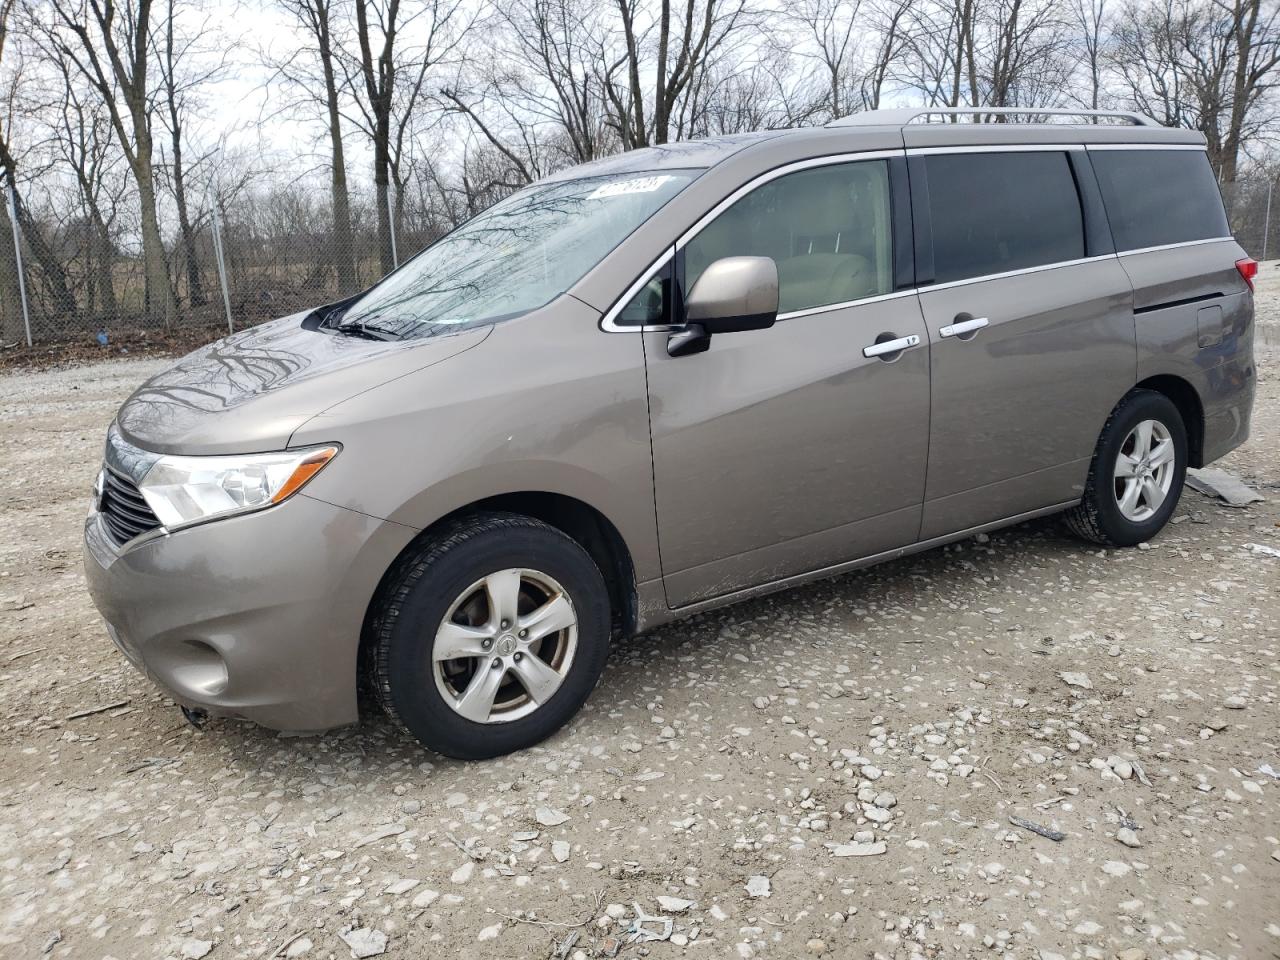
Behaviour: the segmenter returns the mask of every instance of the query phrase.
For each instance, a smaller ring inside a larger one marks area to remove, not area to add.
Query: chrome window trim
[[[1119,251],[1117,256],[1122,257],[1146,253],[1163,251],[1180,248],[1231,241],[1235,241],[1234,236],[1224,236],[1190,241],[1185,241],[1169,244]]]
[[[916,294],[918,288],[909,288],[885,294],[877,295],[855,300],[779,313],[777,317],[779,321],[825,313],[857,306],[882,302]]]
[[[1204,146],[1185,144],[1126,144],[1082,145],[988,145],[969,147],[937,147],[874,151],[813,158],[778,167],[759,176],[741,187],[714,207],[660,255],[611,307],[600,323],[601,330],[611,333],[669,332],[681,329],[679,325],[666,324],[644,325],[618,325],[615,318],[646,283],[721,212],[752,189],[794,171],[860,160],[884,159],[904,155],[922,155],[965,152],[1000,152],[1057,151],[1073,149],[1140,150],[1156,149],[1204,151]],[[1041,265],[935,284],[928,284],[845,302],[802,309],[778,314],[778,321],[816,315],[928,292],[1135,255],[1235,240],[1234,236],[1223,236],[1136,249]]]
[[[803,170],[852,162],[877,160],[904,156],[904,150],[895,149],[864,151],[815,157],[789,163],[760,174],[723,199],[680,236],[672,247],[668,248],[614,303],[605,314],[599,325],[603,331],[612,333],[666,331],[681,329],[676,325],[618,325],[615,319],[635,295],[674,254],[684,247],[727,208],[753,190],[785,175]],[[810,308],[815,311],[834,309],[847,304]],[[881,297],[893,296],[910,291],[898,291]],[[782,319],[794,314],[778,315]],[[868,298],[855,303],[867,302]]]
[[[870,161],[903,156],[904,150],[900,149],[867,151],[818,157],[790,163],[759,175],[730,194],[703,216],[678,239],[675,245],[676,251],[681,250],[715,219],[742,197],[765,184],[788,174],[808,169],[860,161]]]
[[[1189,144],[1143,143],[1104,143],[1094,144],[1087,144],[1087,149],[1091,151],[1113,151],[1117,150],[1136,151],[1171,150],[1186,151],[1197,151],[1204,152],[1208,149],[1205,145]]]
[[[1007,144],[964,145],[917,147],[906,148],[907,156],[923,156],[968,153],[1011,153],[1076,151],[1086,149],[1085,145],[1080,143],[1066,144],[1022,144],[1013,143]]]
[[[1039,265],[991,274],[983,275],[917,287],[917,291],[922,294],[932,291],[941,290],[995,280],[1009,278],[1056,269],[1103,261],[1116,258],[1116,253],[1107,254]]]
[[[627,288],[601,320],[600,327],[606,333],[637,333],[657,331],[670,331],[679,329],[679,325],[665,324],[628,325],[616,323],[616,319],[625,307],[654,276],[674,258],[675,248],[672,244],[648,267],[632,285]]]

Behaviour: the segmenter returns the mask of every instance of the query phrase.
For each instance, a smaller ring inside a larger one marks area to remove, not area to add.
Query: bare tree
[[[587,162],[614,150],[618,138],[608,125],[605,99],[594,65],[608,42],[607,8],[587,0],[512,0],[497,7],[489,33],[494,48],[501,51],[487,77],[487,97],[515,126],[530,125],[550,127],[549,148],[557,154],[549,164]]]
[[[745,21],[746,0],[684,0],[683,9],[673,10],[672,0],[660,0],[660,9],[651,24],[644,20],[647,12],[639,0],[616,0],[622,28],[622,52],[602,63],[601,81],[612,110],[611,123],[618,131],[623,149],[667,143],[673,131],[671,122],[679,102],[696,79],[735,38],[737,30]],[[653,75],[652,98],[647,97],[642,79]],[[651,61],[650,38],[654,33]]]
[[[1130,3],[1120,14],[1109,59],[1124,85],[1126,98],[1138,109],[1172,126],[1185,126],[1201,131],[1206,137],[1210,157],[1224,182],[1237,179],[1242,145],[1276,120],[1267,99],[1280,58],[1279,8],[1259,0],[1162,0],[1153,4]]]
[[[100,96],[133,175],[138,195],[145,278],[144,311],[150,318],[163,320],[167,328],[175,311],[157,212],[153,162],[152,93],[149,83],[149,59],[152,31],[152,0],[124,0],[124,7],[117,7],[115,0],[49,0],[64,36],[63,50]]]
[[[0,179],[4,183],[3,193],[11,193],[18,226],[37,279],[43,287],[51,311],[75,319],[79,317],[79,309],[71,289],[64,262],[46,235],[19,188],[19,164],[11,138],[17,116],[34,105],[19,101],[18,90],[22,85],[15,82],[6,99],[4,128],[0,130]],[[9,44],[7,35],[13,12],[13,4],[0,8],[0,57],[4,56],[7,48],[11,60],[14,48]],[[6,210],[5,221],[11,233],[5,251],[14,258],[12,228],[9,219],[6,196],[5,201]],[[20,63],[15,65],[15,80],[22,76],[25,66]]]
[[[159,70],[160,88],[158,93],[164,103],[159,115],[169,135],[167,170],[178,218],[180,245],[175,254],[181,253],[186,278],[188,299],[192,306],[203,306],[207,300],[200,272],[195,227],[189,206],[187,189],[190,164],[185,155],[190,126],[189,121],[197,106],[196,99],[201,88],[217,81],[225,72],[228,57],[235,44],[209,42],[210,27],[207,20],[197,25],[191,22],[192,8],[175,0],[165,0],[162,28],[153,39],[154,54]],[[179,25],[179,18],[185,12],[186,27]]]
[[[1089,95],[1082,100],[1089,109],[1100,109],[1103,79],[1103,45],[1108,24],[1107,11],[1107,0],[1071,0],[1071,12],[1078,37],[1078,41],[1084,52],[1083,65],[1087,72]]]
[[[74,175],[82,220],[87,271],[91,278],[85,304],[86,311],[100,320],[114,319],[118,313],[114,274],[115,244],[112,233],[123,188],[123,178],[116,176],[119,155],[115,148],[109,119],[102,104],[82,90],[79,76],[63,52],[53,44],[44,48],[61,84],[61,109],[54,114],[53,140],[65,165]]]
[[[462,0],[428,0],[415,6],[410,16],[404,16],[399,0],[354,0],[358,53],[351,78],[362,126],[370,138],[373,150],[379,255],[382,271],[389,272],[394,266],[389,189],[411,116],[421,101],[428,72],[442,63],[454,51],[465,28],[460,25]]]
[[[341,14],[337,0],[280,0],[281,5],[291,16],[306,38],[305,45],[290,49],[281,57],[264,56],[274,75],[288,83],[293,95],[285,106],[290,109],[301,107],[304,113],[314,111],[321,119],[327,141],[332,230],[328,245],[340,292],[351,293],[358,289],[350,194],[342,120],[343,109],[342,96],[346,88],[339,62],[342,38],[335,30]]]
[[[860,0],[800,0],[786,9],[786,13],[801,29],[800,55],[816,62],[824,84],[827,113],[834,118],[851,112],[859,84],[859,39],[864,27]]]

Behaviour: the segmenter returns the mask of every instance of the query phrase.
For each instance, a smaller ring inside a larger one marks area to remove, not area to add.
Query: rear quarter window
[[[1117,250],[1124,251],[1199,240],[1230,237],[1230,231],[1220,193],[1206,154],[1200,150],[1136,150],[1091,150],[1090,155],[1103,197]]]

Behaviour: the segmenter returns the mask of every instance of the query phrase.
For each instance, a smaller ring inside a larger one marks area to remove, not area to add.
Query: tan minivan
[[[772,131],[643,149],[565,171],[525,188],[442,238],[372,288],[345,301],[255,327],[195,352],[136,390],[112,424],[84,543],[88,584],[116,645],[193,716],[228,715],[299,731],[354,722],[362,677],[389,714],[428,747],[454,757],[486,758],[537,743],[570,720],[597,682],[612,638],[648,630],[674,618],[1057,511],[1086,539],[1125,547],[1155,536],[1176,508],[1186,468],[1211,462],[1247,439],[1254,391],[1252,262],[1232,238],[1201,136],[1135,116],[983,110],[979,118],[933,109],[862,113],[817,129]]]

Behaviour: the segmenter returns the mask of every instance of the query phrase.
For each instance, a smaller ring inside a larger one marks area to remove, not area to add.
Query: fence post
[[[13,237],[19,292],[23,316],[26,343],[29,348],[33,346],[29,310],[25,285],[24,271],[21,248],[21,238],[17,213],[16,188],[10,181],[8,193],[8,205]]]
[[[228,328],[229,335],[234,332],[229,294],[229,290],[222,242],[219,213],[219,200],[215,190],[211,207],[212,213],[212,233],[215,257]]]
[[[389,231],[393,261],[393,268],[398,268],[398,258],[395,213],[395,197],[398,196],[398,189],[394,190],[394,197],[392,187],[388,186],[388,219]]]
[[[1264,262],[1267,258],[1267,254],[1269,234],[1269,224],[1272,196],[1273,181],[1269,180],[1268,185],[1267,196],[1264,219],[1264,229],[1261,258]]]

